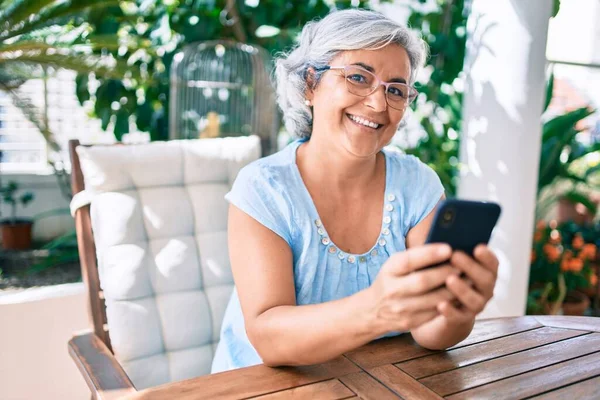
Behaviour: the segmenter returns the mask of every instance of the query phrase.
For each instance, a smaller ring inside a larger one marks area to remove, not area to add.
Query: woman
[[[348,10],[331,13],[321,21],[305,25],[297,48],[277,61],[276,72],[279,104],[283,112],[287,130],[300,138],[278,153],[249,164],[239,174],[227,199],[230,203],[229,220],[229,251],[236,288],[227,308],[213,365],[214,372],[262,363],[271,366],[313,364],[323,362],[380,337],[409,331],[419,344],[429,349],[444,349],[466,338],[472,329],[474,318],[493,295],[498,260],[486,246],[477,247],[474,259],[443,244],[424,245],[437,204],[444,198],[443,188],[436,173],[417,159],[385,148],[398,129],[406,109],[417,93],[411,86],[425,54],[423,42],[404,27],[373,11]],[[438,268],[422,269],[437,263],[446,263]]]

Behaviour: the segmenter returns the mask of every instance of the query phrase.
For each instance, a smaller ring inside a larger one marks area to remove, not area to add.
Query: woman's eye
[[[367,79],[363,75],[357,74],[353,74],[346,77],[350,80],[357,83],[366,83]]]
[[[404,88],[396,87],[392,87],[394,86],[390,87],[389,86],[388,93],[394,96],[405,98],[406,97],[405,92],[406,91],[402,89]]]

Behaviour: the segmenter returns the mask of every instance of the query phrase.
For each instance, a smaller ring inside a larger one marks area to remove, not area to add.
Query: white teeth
[[[379,127],[379,124],[369,121],[359,117],[353,115],[349,115],[349,118],[358,123],[375,129]]]

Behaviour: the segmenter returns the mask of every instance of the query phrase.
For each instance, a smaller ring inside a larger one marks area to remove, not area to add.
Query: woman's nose
[[[365,98],[365,104],[372,108],[374,110],[379,112],[386,111],[388,106],[386,96],[385,90],[386,92],[386,87],[381,83],[374,92],[369,95]]]

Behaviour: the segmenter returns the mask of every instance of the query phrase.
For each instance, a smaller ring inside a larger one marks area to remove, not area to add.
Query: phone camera
[[[451,225],[454,219],[455,215],[455,211],[452,209],[448,209],[444,211],[442,217],[442,221],[443,225],[447,227],[447,226]]]

